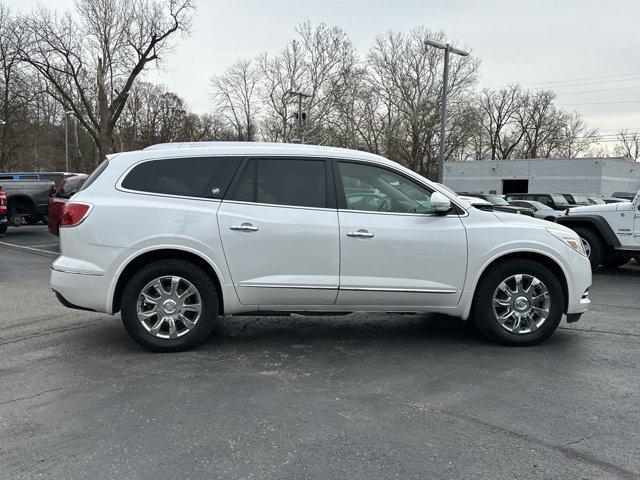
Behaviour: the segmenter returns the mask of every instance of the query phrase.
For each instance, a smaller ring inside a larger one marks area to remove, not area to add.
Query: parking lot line
[[[39,248],[19,245],[7,242],[4,242],[0,241],[0,245],[4,245],[12,248],[16,248],[26,250],[34,251],[47,254],[50,255],[57,256],[59,255],[55,252],[50,251]]]

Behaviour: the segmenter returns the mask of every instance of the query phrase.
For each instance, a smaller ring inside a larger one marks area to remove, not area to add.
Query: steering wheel
[[[391,209],[391,200],[389,197],[385,196],[380,203],[380,205],[378,207],[378,211],[389,210]]]

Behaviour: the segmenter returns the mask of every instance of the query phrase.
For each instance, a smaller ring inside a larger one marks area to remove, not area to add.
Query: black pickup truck
[[[46,219],[49,197],[55,182],[48,180],[10,180],[2,179],[2,186],[6,196],[7,202],[7,217],[10,225],[16,227],[21,225],[24,219],[27,223],[33,224]]]

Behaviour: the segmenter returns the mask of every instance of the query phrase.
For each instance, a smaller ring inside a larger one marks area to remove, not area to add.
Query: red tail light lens
[[[76,203],[68,202],[64,205],[60,225],[60,227],[72,227],[77,225],[83,221],[88,215],[91,209],[91,205],[80,203]]]
[[[0,190],[0,214],[4,215],[5,213],[6,215],[7,205],[7,201],[5,193],[3,190]]]

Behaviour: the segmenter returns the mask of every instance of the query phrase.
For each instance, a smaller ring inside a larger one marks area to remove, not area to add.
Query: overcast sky
[[[432,30],[442,30],[454,41],[467,46],[482,61],[480,86],[501,87],[516,81],[531,88],[551,88],[558,93],[558,103],[579,111],[592,126],[607,134],[623,128],[640,132],[640,1],[546,0],[525,1],[467,0],[432,1],[428,0],[321,0],[313,2],[285,0],[199,0],[192,35],[181,41],[165,62],[163,71],[146,75],[149,80],[163,83],[188,101],[194,111],[205,112],[208,108],[209,77],[214,73],[220,72],[238,57],[253,57],[262,52],[278,53],[292,37],[295,26],[306,20],[344,28],[361,54],[372,45],[377,34],[388,30],[407,30],[421,24]],[[40,0],[46,6],[62,10],[73,6],[72,0]],[[4,0],[14,11],[28,8],[35,3],[28,0]]]

